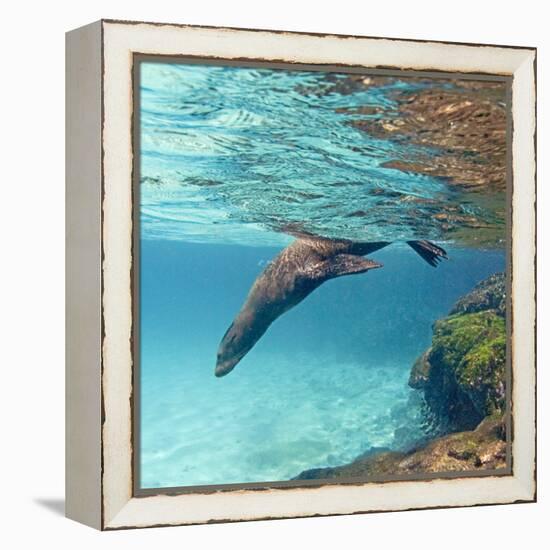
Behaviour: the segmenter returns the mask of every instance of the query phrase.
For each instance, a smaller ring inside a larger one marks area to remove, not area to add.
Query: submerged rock
[[[423,391],[426,403],[444,431],[457,431],[473,429],[484,417],[505,409],[506,327],[504,316],[506,298],[504,274],[495,274],[481,282],[469,293],[458,300],[451,310],[449,317],[439,320],[434,324],[432,346],[419,357],[413,366],[409,381],[409,386]]]
[[[504,273],[497,273],[480,282],[473,290],[458,300],[450,311],[451,315],[455,314],[472,313],[480,311],[493,310],[499,315],[505,317],[506,301],[506,283]]]
[[[453,88],[436,88],[432,86],[412,92],[396,90],[393,95],[397,105],[396,113],[388,113],[386,117],[356,120],[351,121],[353,125],[378,138],[407,140],[417,144],[437,148],[439,153],[436,158],[420,158],[413,162],[408,159],[394,159],[384,164],[388,167],[446,178],[450,184],[467,191],[504,191],[506,183],[506,127],[505,86],[489,86],[483,82],[467,84],[458,80]]]
[[[431,365],[429,359],[431,348],[430,348],[420,356],[415,362],[412,368],[409,380],[409,386],[415,389],[424,389],[426,386],[429,380],[431,369]]]
[[[483,420],[474,430],[451,434],[438,438],[423,446],[407,452],[382,452],[361,457],[350,464],[337,467],[306,470],[294,479],[310,479],[360,478],[381,476],[437,472],[468,471],[501,469],[506,467],[506,438],[505,417],[501,414],[496,414]]]
[[[397,86],[388,81],[373,79],[356,79],[338,82],[353,90],[382,88],[391,100],[383,109],[374,110],[367,104],[364,109],[340,110],[349,115],[349,124],[375,138],[389,141],[402,145],[396,147],[392,158],[386,158],[380,167],[407,173],[420,174],[438,178],[462,198],[457,201],[474,204],[476,208],[450,215],[441,209],[433,213],[431,220],[441,233],[441,240],[451,240],[470,247],[503,246],[502,229],[506,216],[507,156],[507,142],[506,87],[503,83],[453,79],[440,81],[407,79],[408,86]],[[411,153],[406,151],[413,146],[420,146]]]
[[[485,416],[504,409],[505,401],[504,383],[505,373],[506,332],[504,319],[492,311],[483,311],[469,314],[456,315],[437,321],[434,326],[434,334],[431,348],[416,362],[411,374],[410,385],[424,391],[425,400],[432,411],[450,431],[456,431],[474,428]]]

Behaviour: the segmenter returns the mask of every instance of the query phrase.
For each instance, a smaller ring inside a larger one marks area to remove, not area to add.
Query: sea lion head
[[[225,376],[237,365],[253,346],[259,337],[253,338],[249,327],[238,318],[229,327],[221,341],[218,350],[215,371],[215,376],[220,377]]]
[[[224,376],[233,370],[233,369],[238,363],[242,358],[245,354],[235,354],[231,351],[230,346],[225,346],[223,342],[220,345],[217,356],[215,371],[215,375],[218,377]]]

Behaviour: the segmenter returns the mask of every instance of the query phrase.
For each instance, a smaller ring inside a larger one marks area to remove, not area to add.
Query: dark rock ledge
[[[475,430],[450,434],[436,439],[424,446],[406,453],[400,452],[385,452],[360,458],[349,464],[337,467],[306,470],[294,479],[309,479],[362,478],[405,474],[484,470],[506,468],[506,453],[505,428],[502,414],[497,414],[483,420]]]
[[[469,293],[458,300],[446,317],[434,323],[432,345],[417,360],[412,368],[409,385],[423,392],[427,409],[437,432],[444,435],[420,444],[407,452],[385,451],[368,453],[349,464],[336,467],[306,470],[294,479],[328,479],[438,472],[490,470],[506,468],[506,427],[505,378],[506,334],[505,311],[506,298],[504,273],[493,275],[481,282]]]

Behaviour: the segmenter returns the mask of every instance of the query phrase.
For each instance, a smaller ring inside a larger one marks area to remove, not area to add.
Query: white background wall
[[[378,548],[437,549],[489,548],[510,549],[547,547],[549,538],[548,427],[548,335],[548,292],[544,285],[549,279],[547,248],[549,204],[545,180],[545,154],[549,149],[547,122],[549,36],[545,3],[526,0],[513,2],[457,0],[453,2],[397,0],[385,1],[285,1],[261,2],[196,0],[192,2],[156,0],[100,0],[64,3],[15,1],[3,5],[1,78],[0,135],[2,139],[0,196],[1,254],[0,264],[2,328],[0,403],[1,434],[0,469],[1,520],[0,541],[11,540],[4,548],[42,547],[79,548],[164,548],[175,545],[190,548]],[[129,531],[101,534],[63,518],[64,370],[64,32],[102,17],[167,22],[458,41],[537,46],[539,52],[539,323],[539,504],[446,510]]]

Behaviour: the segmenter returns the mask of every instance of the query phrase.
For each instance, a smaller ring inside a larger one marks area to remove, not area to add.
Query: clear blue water
[[[141,244],[141,396],[141,487],[146,488],[290,480],[305,469],[344,464],[375,447],[403,449],[424,434],[420,399],[407,383],[413,361],[430,344],[432,322],[446,314],[455,300],[486,276],[504,269],[504,251],[467,249],[443,242],[451,258],[434,270],[400,242],[371,255],[385,265],[382,269],[326,282],[298,306],[278,319],[232,373],[221,379],[214,376],[217,347],[257,276],[292,238],[280,230],[289,223],[324,236],[362,240],[420,238],[437,239],[439,229],[431,214],[438,202],[458,200],[442,180],[381,168],[387,158],[414,158],[416,147],[372,139],[346,123],[341,107],[368,105],[393,107],[386,88],[350,94],[330,92],[335,82],[315,73],[145,63],[142,67]],[[409,203],[398,196],[428,197],[433,202],[411,215]],[[350,215],[359,210],[371,213],[362,217]],[[457,203],[463,210],[481,207]],[[390,86],[408,86],[400,80]]]
[[[442,207],[454,207],[456,215],[475,215],[480,222],[488,225],[502,223],[486,206],[486,197],[479,193],[465,198],[440,179],[384,167],[387,160],[415,161],[419,155],[430,156],[437,162],[438,151],[414,145],[408,141],[376,139],[350,124],[354,120],[367,119],[377,115],[359,114],[358,110],[365,107],[384,109],[387,116],[396,116],[392,93],[395,89],[414,90],[427,85],[414,81],[398,80],[381,87],[368,88],[352,93],[336,93],[347,75],[332,75],[328,82],[325,73],[313,72],[150,63],[141,66],[142,89],[141,96],[141,202],[143,233],[150,238],[257,245],[288,244],[289,238],[277,230],[290,223],[319,235],[365,241],[403,239],[439,239],[445,222],[435,217]]]
[[[401,448],[422,435],[420,402],[411,398],[415,392],[407,387],[411,365],[430,343],[432,321],[446,314],[454,301],[485,276],[503,269],[502,253],[450,249],[451,260],[435,269],[423,263],[412,250],[396,246],[372,255],[385,264],[383,269],[327,282],[293,310],[278,319],[233,372],[221,379],[214,376],[217,345],[264,265],[278,250],[273,248],[194,244],[143,240],[141,293],[142,382],[141,386],[142,442],[142,487],[155,487],[287,480],[310,468],[344,464],[373,447]]]

